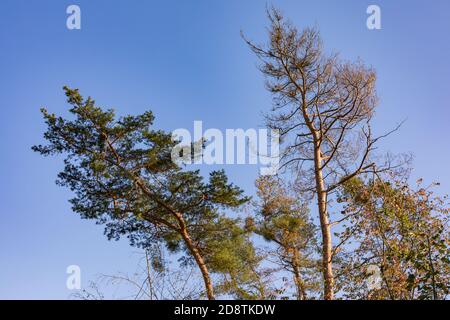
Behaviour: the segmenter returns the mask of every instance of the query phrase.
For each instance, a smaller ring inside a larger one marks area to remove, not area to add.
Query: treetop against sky
[[[225,1],[211,3],[207,1],[160,2],[154,1],[77,1],[81,24],[76,23],[77,9],[67,7],[73,3],[57,1],[28,2],[7,0],[2,2],[2,16],[0,20],[0,40],[3,48],[0,60],[3,122],[0,128],[2,153],[0,170],[4,220],[0,225],[0,298],[67,298],[72,292],[66,288],[66,266],[77,265],[81,267],[83,285],[100,273],[135,272],[139,257],[126,241],[108,242],[102,234],[103,227],[77,217],[67,200],[73,197],[73,192],[54,185],[55,175],[65,168],[60,157],[43,158],[30,151],[30,145],[43,144],[42,133],[46,131],[38,108],[45,106],[51,112],[66,118],[69,114],[62,87],[79,88],[82,94],[93,96],[101,107],[114,109],[118,116],[143,114],[150,109],[156,117],[154,128],[169,133],[185,127],[193,134],[194,121],[202,121],[204,129],[214,128],[225,134],[227,129],[266,129],[264,116],[273,106],[271,94],[264,87],[264,77],[257,67],[260,63],[241,36],[241,30],[254,45],[268,44],[266,4],[259,1]],[[441,164],[450,156],[450,150],[445,143],[450,130],[448,125],[450,92],[447,88],[450,75],[450,44],[446,39],[450,25],[448,1],[437,1],[431,6],[424,1],[345,1],[273,1],[298,30],[316,26],[323,41],[323,49],[327,56],[337,52],[343,61],[361,61],[376,72],[377,107],[371,119],[373,137],[382,135],[406,120],[399,131],[383,140],[376,152],[398,154],[412,152],[414,157],[411,181],[422,176],[426,182],[440,180],[439,194],[449,193],[450,172]],[[224,168],[228,180],[241,188],[246,195],[256,197],[255,181],[260,173],[258,164],[230,165],[224,164],[196,164],[207,186],[210,172]],[[380,190],[373,197],[391,206],[395,201]],[[380,26],[374,19],[377,12],[367,8],[373,4],[380,8]],[[350,211],[360,209],[361,203],[351,203]],[[260,217],[254,221],[261,230],[264,219]],[[311,207],[310,216],[317,216],[319,210]],[[270,227],[285,219],[267,221]],[[354,194],[350,185],[346,192]],[[358,248],[367,254],[367,248]],[[364,187],[371,187],[366,180]]]

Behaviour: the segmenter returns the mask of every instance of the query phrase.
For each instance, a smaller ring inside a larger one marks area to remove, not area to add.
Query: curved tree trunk
[[[210,301],[215,299],[214,294],[213,287],[207,266],[202,256],[187,232],[186,228],[181,228],[181,234],[189,250],[193,256],[201,272],[204,281],[206,292],[207,297]]]

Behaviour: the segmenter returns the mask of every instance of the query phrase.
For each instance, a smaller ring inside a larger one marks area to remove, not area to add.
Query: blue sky
[[[266,40],[265,1],[193,1],[100,1],[41,1],[1,0],[0,8],[0,105],[3,122],[0,126],[0,201],[0,298],[45,298],[66,299],[71,293],[66,287],[66,267],[74,263],[81,267],[83,285],[100,273],[133,271],[136,266],[136,249],[130,248],[126,241],[108,242],[102,233],[102,227],[81,219],[72,212],[67,201],[71,196],[70,192],[55,185],[54,180],[62,164],[59,158],[43,158],[29,150],[33,144],[42,143],[42,134],[45,128],[38,108],[44,106],[55,113],[66,114],[65,97],[61,89],[63,85],[79,88],[83,94],[93,96],[99,105],[115,108],[119,114],[138,114],[150,108],[156,115],[156,126],[168,130],[179,128],[192,129],[194,120],[202,120],[205,128],[257,128],[263,124],[261,113],[270,109],[270,97],[264,90],[262,77],[256,67],[257,61],[240,37],[240,29],[258,43]],[[450,175],[447,164],[450,154],[448,145],[450,109],[450,44],[448,40],[450,1],[425,1],[298,1],[272,1],[299,27],[314,25],[319,27],[327,50],[338,51],[344,59],[360,58],[377,70],[380,103],[375,120],[375,130],[380,134],[407,118],[401,130],[384,142],[383,151],[399,152],[413,152],[415,156],[413,176],[442,181],[442,193],[450,192]],[[232,180],[252,194],[257,166],[224,166]],[[370,3],[381,6],[382,29],[370,31],[366,27],[366,8]],[[79,4],[82,14],[82,30],[66,29],[66,7],[71,4]]]

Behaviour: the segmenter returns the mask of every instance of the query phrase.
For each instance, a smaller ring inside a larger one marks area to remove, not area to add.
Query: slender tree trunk
[[[147,275],[147,279],[149,286],[149,290],[150,300],[153,300],[154,293],[153,292],[153,286],[151,272],[151,265],[148,254],[148,250],[146,248],[145,252],[146,266]]]
[[[429,236],[427,236],[427,241],[428,257],[430,265],[430,269],[432,276],[432,282],[433,296],[433,300],[438,300],[437,290],[436,290],[435,271],[431,253],[431,245]]]
[[[297,299],[300,300],[306,300],[307,297],[305,287],[300,273],[299,262],[298,252],[294,252],[294,258],[292,262],[292,265],[294,273],[294,280],[296,284],[297,290]]]
[[[257,289],[260,295],[258,299],[262,300],[266,300],[266,294],[264,284],[261,280],[261,276],[253,266],[250,266],[251,270],[255,276],[258,284]]]
[[[322,159],[320,147],[318,139],[315,139],[314,157],[315,167],[316,193],[317,191],[318,207],[322,237],[322,264],[324,284],[324,299],[331,300],[334,298],[334,279],[332,267],[332,252],[331,229],[327,209],[327,194],[323,178],[323,173],[321,168],[322,164]]]
[[[207,297],[210,301],[215,299],[214,294],[213,287],[209,273],[208,269],[204,260],[198,249],[190,237],[186,229],[182,227],[181,234],[189,250],[193,256],[201,272],[204,281]]]

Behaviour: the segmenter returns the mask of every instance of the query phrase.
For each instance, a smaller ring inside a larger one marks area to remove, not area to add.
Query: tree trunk
[[[430,265],[430,269],[432,277],[432,284],[433,300],[438,300],[437,290],[436,290],[435,271],[431,253],[431,247],[430,238],[431,237],[427,236],[427,241],[428,257]]]
[[[306,300],[307,297],[305,288],[303,280],[302,280],[299,268],[299,261],[298,252],[295,252],[294,255],[293,262],[292,260],[292,265],[294,273],[294,280],[296,284],[297,290],[297,299],[300,300]]]
[[[185,228],[181,229],[181,234],[189,250],[193,256],[201,272],[204,281],[207,297],[210,301],[215,299],[214,294],[213,287],[207,266],[206,265],[203,258],[200,253],[198,249],[193,242]]]
[[[314,154],[315,169],[316,189],[318,201],[318,209],[319,213],[322,237],[322,264],[324,283],[324,299],[331,300],[334,298],[334,279],[332,267],[332,252],[331,229],[327,209],[327,194],[323,178],[323,173],[321,168],[322,164],[322,159],[320,146],[316,139]]]

